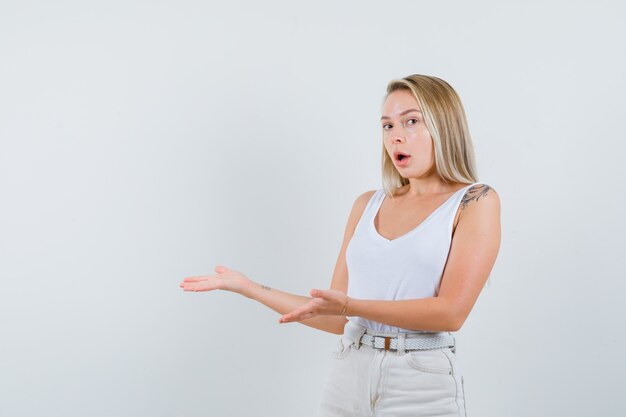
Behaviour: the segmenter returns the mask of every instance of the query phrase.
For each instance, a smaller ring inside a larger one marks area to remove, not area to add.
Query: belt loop
[[[453,337],[454,345],[452,348],[452,352],[456,354],[456,340],[454,336],[451,332],[447,332]]]
[[[356,333],[356,337],[354,341],[354,348],[358,350],[360,348],[361,344],[361,339],[364,334],[365,334],[366,330],[366,328],[361,328],[357,334]]]
[[[397,340],[397,355],[404,355],[405,353],[405,333],[401,333],[403,332],[399,333]]]
[[[363,335],[367,330],[365,327],[353,322],[353,321],[349,320],[345,327],[344,335],[346,335],[352,344],[353,343],[355,349],[359,349],[361,343],[361,339]]]

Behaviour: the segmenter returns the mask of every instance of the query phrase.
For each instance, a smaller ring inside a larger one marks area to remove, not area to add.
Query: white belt
[[[361,344],[370,346],[375,348],[389,350],[418,350],[433,349],[449,347],[456,351],[456,345],[454,336],[449,332],[439,332],[409,333],[405,334],[401,333],[394,333],[374,332],[349,320],[344,327],[344,337],[354,344],[357,350]]]
[[[432,349],[448,347],[455,347],[455,342],[454,337],[448,333],[440,333],[432,334],[424,333],[417,336],[413,335],[408,335],[404,339],[404,350],[417,350]],[[364,334],[360,339],[360,343],[366,345],[376,348],[388,350],[398,350],[398,337],[380,336],[375,336],[367,334]]]

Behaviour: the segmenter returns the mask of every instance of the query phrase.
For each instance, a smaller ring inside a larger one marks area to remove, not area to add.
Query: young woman
[[[416,74],[389,82],[382,108],[382,188],[363,193],[355,201],[346,226],[343,242],[329,289],[312,289],[309,297],[290,294],[254,282],[240,272],[218,265],[213,275],[186,278],[180,285],[186,291],[230,290],[260,302],[281,314],[280,323],[297,322],[322,330],[342,335],[335,350],[330,374],[322,394],[319,416],[448,416],[465,417],[465,401],[463,376],[458,362],[453,332],[459,331],[476,301],[494,265],[500,245],[500,203],[498,195],[489,185],[477,182],[472,143],[460,98],[450,85],[437,77]]]

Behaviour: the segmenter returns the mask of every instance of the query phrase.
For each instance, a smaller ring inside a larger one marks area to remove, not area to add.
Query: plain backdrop
[[[0,416],[94,417],[314,416],[337,336],[294,323],[278,324],[279,314],[242,296],[227,292],[185,293],[177,285],[187,276],[209,274],[221,263],[265,285],[306,296],[311,288],[328,288],[352,203],[360,193],[382,187],[380,108],[388,80],[416,73],[439,76],[452,84],[463,100],[475,146],[479,178],[499,192],[502,208],[502,245],[489,281],[457,338],[459,359],[464,369],[468,416],[496,417],[622,415],[626,402],[625,317],[626,265],[624,253],[626,64],[623,51],[625,7],[621,1],[314,1],[0,1]]]

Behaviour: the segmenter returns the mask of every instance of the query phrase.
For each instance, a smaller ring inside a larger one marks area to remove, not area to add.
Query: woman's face
[[[414,177],[424,177],[429,175],[434,167],[434,157],[433,140],[426,126],[419,106],[411,91],[407,90],[397,90],[389,94],[383,105],[381,121],[384,145],[387,152],[401,176],[405,178]],[[409,155],[403,158],[400,154]]]

